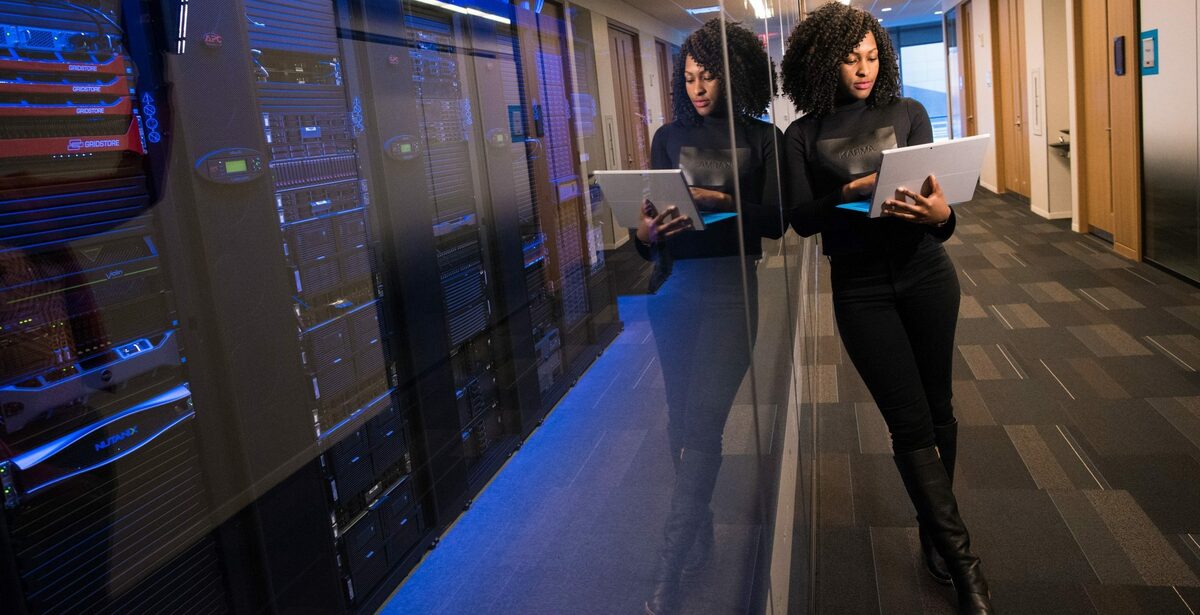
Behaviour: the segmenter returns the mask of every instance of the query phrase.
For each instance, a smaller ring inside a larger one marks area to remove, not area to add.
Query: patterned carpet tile
[[[958,207],[957,234],[945,244],[959,271],[962,299],[956,337],[954,403],[961,428],[956,486],[961,509],[991,582],[995,603],[1003,613],[1200,614],[1200,323],[1200,291],[1150,266],[1121,259],[1101,240],[1071,232],[1065,222],[1048,222],[1029,213],[1026,207],[981,191],[976,200]],[[913,512],[892,462],[886,426],[831,330],[820,340],[835,347],[820,350],[827,387],[839,394],[818,400],[820,465],[817,492],[818,613],[953,613],[953,592],[932,582],[922,568]]]

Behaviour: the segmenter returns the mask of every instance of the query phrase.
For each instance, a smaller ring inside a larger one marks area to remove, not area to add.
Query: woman
[[[678,611],[681,598],[681,575],[703,570],[714,548],[713,515],[709,505],[722,459],[722,432],[736,394],[748,370],[757,321],[755,265],[761,254],[761,237],[779,238],[783,231],[775,149],[782,136],[772,125],[753,118],[764,113],[774,94],[771,63],[757,37],[747,29],[727,22],[729,74],[724,70],[721,23],[715,18],[685,39],[674,69],[673,106],[676,120],[655,132],[650,153],[654,169],[681,169],[701,212],[731,212],[739,215],[708,224],[703,231],[690,230],[695,223],[672,207],[660,212],[649,201],[644,207],[642,224],[634,233],[640,254],[656,261],[655,292],[648,300],[648,310],[663,373],[668,405],[668,439],[676,477],[655,579],[655,590],[644,606],[651,615]],[[732,86],[731,100],[726,98],[726,78]],[[735,142],[730,144],[730,123],[734,126]],[[741,204],[735,203],[735,189],[740,192]]]
[[[957,426],[951,403],[954,338],[960,295],[955,267],[941,245],[954,231],[955,217],[933,175],[919,193],[904,189],[884,204],[883,218],[869,219],[865,214],[836,208],[837,204],[870,198],[884,149],[932,142],[932,130],[926,110],[915,100],[901,98],[896,54],[885,30],[868,12],[831,2],[807,17],[790,36],[782,66],[783,90],[805,115],[789,127],[784,138],[790,192],[788,219],[801,235],[822,234],[824,253],[829,257],[835,317],[845,349],[874,398],[891,432],[895,463],[916,510],[926,567],[937,580],[954,585],[962,613],[993,613],[979,559],[970,552],[968,534],[959,514],[951,486],[956,454]]]

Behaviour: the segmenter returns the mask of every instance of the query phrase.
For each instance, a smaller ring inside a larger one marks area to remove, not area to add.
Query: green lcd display
[[[225,163],[225,169],[226,173],[245,173],[247,170],[247,161],[244,159],[238,159],[236,160],[227,160]]]
[[[407,154],[412,152],[412,148],[411,144],[401,144],[400,149],[402,153]]]

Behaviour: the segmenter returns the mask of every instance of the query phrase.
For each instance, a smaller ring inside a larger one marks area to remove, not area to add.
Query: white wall
[[[1074,42],[1076,38],[1074,17],[1075,13],[1074,5],[1077,0],[1066,0],[1066,6],[1067,40],[1071,42],[1067,46],[1068,78],[1068,105],[1070,129],[1073,143],[1079,134],[1078,127],[1078,108],[1076,94],[1076,65],[1077,61]],[[1070,161],[1071,210],[1072,230],[1076,232],[1082,232],[1080,222],[1080,183],[1079,156],[1073,152]]]
[[[1072,217],[1073,192],[1070,160],[1060,154],[1058,150],[1051,150],[1048,145],[1057,143],[1062,135],[1061,130],[1070,128],[1070,107],[1072,84],[1068,49],[1073,46],[1068,43],[1067,0],[1040,0],[1043,11],[1043,27],[1038,32],[1043,36],[1045,63],[1044,81],[1045,103],[1045,138],[1047,157],[1047,202],[1046,211],[1037,213],[1052,219]]]
[[[1028,129],[1029,139],[1030,185],[1030,206],[1032,211],[1049,218],[1049,197],[1048,160],[1045,97],[1045,47],[1043,37],[1043,8],[1041,0],[1022,0],[1024,4],[1024,19],[1026,66],[1025,82],[1027,115],[1024,119]]]
[[[991,21],[989,7],[989,0],[972,0],[971,5],[971,20],[975,92],[975,115],[978,134],[996,134],[996,113],[994,101],[994,92],[992,58]],[[986,155],[981,172],[980,184],[987,189],[997,193],[999,187],[995,139],[994,137]],[[944,9],[950,9],[962,0],[944,0]]]

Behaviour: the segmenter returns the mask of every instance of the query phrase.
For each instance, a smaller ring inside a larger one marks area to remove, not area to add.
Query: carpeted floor
[[[974,202],[960,207],[958,231],[947,245],[960,271],[963,294],[955,361],[955,403],[962,430],[956,491],[1001,612],[1009,614],[1200,614],[1200,353],[1200,290],[1149,266],[1120,260],[1101,242],[1030,214],[1026,207],[983,192]],[[666,447],[661,371],[642,296],[620,299],[625,330],[381,611],[385,613],[638,613],[647,592],[673,478]],[[806,409],[816,407],[816,584],[812,594],[818,613],[952,613],[952,591],[932,582],[919,565],[915,521],[891,460],[887,432],[868,393],[840,348],[825,286],[806,347],[817,349],[804,374]],[[714,501],[719,552],[713,566],[688,585],[687,613],[747,613],[763,546],[758,494],[763,466],[775,462],[772,433],[755,433],[754,425],[772,425],[787,401],[786,329],[759,331],[757,407],[744,390],[725,429],[726,454]],[[759,287],[778,296],[760,301],[762,324],[786,321],[779,279]],[[777,257],[762,263],[760,281],[784,274]],[[791,612],[803,612],[805,587],[798,588]],[[640,274],[630,274],[629,291],[640,289]]]
[[[1044,221],[1020,205],[983,192],[974,202],[959,207],[958,230],[947,246],[959,269],[963,295],[955,361],[955,406],[961,426],[957,495],[977,552],[983,559],[998,611],[1010,614],[1200,614],[1200,364],[1200,291],[1154,268],[1117,258],[1100,240],[1070,232],[1065,223]],[[817,613],[952,613],[952,591],[932,582],[919,563],[915,521],[892,461],[886,429],[866,390],[841,349],[830,313],[821,316],[821,357],[813,369],[817,400]],[[830,310],[827,286],[819,304]]]
[[[653,572],[675,480],[667,440],[667,413],[661,363],[672,358],[658,356],[644,293],[620,296],[619,308],[624,330],[451,528],[380,611],[385,614],[545,613],[550,614],[640,614],[653,586]],[[754,610],[755,600],[763,600],[762,556],[764,547],[764,496],[775,492],[773,473],[780,461],[772,447],[780,435],[774,427],[787,403],[792,373],[788,357],[791,349],[783,258],[775,257],[759,263],[760,335],[755,350],[757,388],[752,396],[749,376],[744,380],[725,426],[721,467],[712,501],[717,548],[711,565],[686,583],[685,612],[737,615]],[[621,254],[607,257],[623,293],[645,292],[649,270],[629,245]]]

